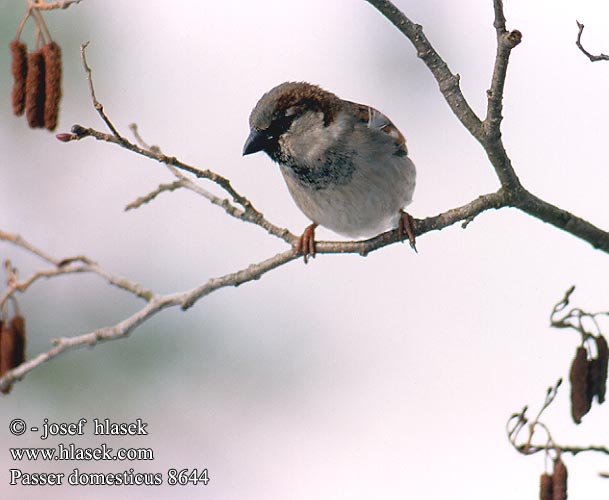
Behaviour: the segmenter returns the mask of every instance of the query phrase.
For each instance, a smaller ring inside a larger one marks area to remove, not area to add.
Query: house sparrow
[[[411,202],[416,176],[415,166],[408,157],[404,136],[386,116],[372,107],[343,100],[318,86],[303,82],[285,82],[263,95],[254,108],[249,118],[250,134],[244,146],[243,156],[264,150],[279,165],[289,191],[298,207],[313,223],[305,229],[295,249],[304,255],[306,261],[308,255],[315,256],[314,230],[319,224],[341,235],[356,238],[374,236],[384,231],[397,227],[415,249],[414,218],[401,210]]]

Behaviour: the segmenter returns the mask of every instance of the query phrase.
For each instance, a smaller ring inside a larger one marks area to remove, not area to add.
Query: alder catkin
[[[543,473],[540,478],[540,500],[553,500],[553,476],[546,473]]]
[[[0,324],[0,377],[8,371],[18,366],[25,361],[25,341],[26,343],[25,320],[22,315],[17,315],[11,319],[10,326],[5,322]],[[5,394],[11,391],[12,384],[1,390]]]
[[[54,42],[50,42],[42,47],[41,51],[44,58],[45,84],[44,119],[44,125],[47,130],[52,131],[56,129],[59,110],[59,105],[61,97],[61,87],[62,67],[61,50],[58,44]]]
[[[552,489],[553,493],[552,500],[567,500],[567,476],[568,476],[566,467],[559,456],[554,462],[553,485]]]
[[[11,327],[13,331],[14,341],[14,346],[12,364],[12,368],[18,366],[25,361],[26,339],[25,318],[20,315],[15,315],[11,321]]]
[[[25,107],[26,84],[27,68],[27,47],[25,43],[19,40],[13,40],[10,44],[10,48],[12,56],[12,75],[14,81],[11,94],[13,112],[16,116],[20,116],[24,113]]]
[[[587,350],[583,347],[578,347],[575,357],[572,363],[570,372],[571,392],[571,411],[573,420],[577,424],[581,423],[581,418],[590,410],[591,404],[587,388],[588,384],[587,379],[588,366],[587,355]]]
[[[599,405],[603,403],[605,399],[608,370],[609,351],[609,347],[605,338],[603,335],[600,335],[595,338],[598,353],[597,358],[597,363],[598,371],[597,376],[596,393]]]
[[[13,345],[14,337],[12,329],[4,322],[0,330],[0,376],[4,375],[9,370],[12,368],[13,352]],[[2,393],[5,394],[9,393],[12,387],[11,385],[10,385],[2,389]]]
[[[25,111],[29,126],[32,128],[40,128],[44,126],[45,87],[44,58],[41,51],[37,51],[29,54],[27,64],[26,90],[25,103]]]

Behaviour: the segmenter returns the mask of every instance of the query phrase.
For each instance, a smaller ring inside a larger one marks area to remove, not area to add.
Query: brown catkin
[[[543,473],[540,478],[540,500],[553,500],[553,476],[546,473]]]
[[[12,75],[14,81],[11,94],[13,112],[16,116],[20,116],[24,113],[25,107],[26,84],[27,68],[27,47],[25,43],[19,40],[13,40],[10,44],[10,48],[12,56]]]
[[[13,351],[13,343],[14,337],[12,329],[4,322],[0,331],[0,376],[4,375],[9,370],[12,368]],[[2,389],[2,393],[5,394],[9,393],[12,387],[10,385]]]
[[[588,360],[587,365],[587,383],[586,388],[587,394],[587,398],[592,402],[594,397],[598,394],[600,387],[600,364],[597,358]]]
[[[553,492],[552,500],[567,500],[567,476],[568,476],[566,467],[559,456],[554,463],[553,486],[552,490]]]
[[[595,338],[598,353],[597,358],[598,373],[597,374],[597,389],[596,393],[599,405],[603,403],[605,399],[608,370],[609,351],[609,347],[605,338],[601,335]]]
[[[61,56],[61,50],[58,44],[53,41],[43,46],[41,50],[44,58],[45,78],[45,95],[46,93],[44,108],[44,124],[45,128],[51,131],[55,130],[57,124],[61,94],[62,61]]]
[[[25,361],[26,339],[25,318],[20,315],[15,315],[11,321],[11,327],[13,331],[15,347],[13,353],[13,368],[19,365]]]
[[[577,424],[581,423],[581,418],[590,410],[591,404],[587,389],[587,373],[588,369],[587,352],[584,347],[578,347],[575,358],[572,363],[570,372],[571,392],[571,411],[573,420]]]
[[[26,87],[25,110],[28,123],[31,128],[40,128],[44,126],[45,81],[44,58],[41,51],[29,53],[28,57]]]
[[[25,321],[24,317],[20,315],[16,315],[10,322],[10,326],[5,322],[0,327],[0,377],[8,371],[18,366],[25,361],[25,340],[26,336],[25,329]],[[10,385],[1,391],[5,394],[11,391],[12,386]]]

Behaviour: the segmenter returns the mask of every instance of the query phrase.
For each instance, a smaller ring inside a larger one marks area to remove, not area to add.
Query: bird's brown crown
[[[324,117],[324,124],[327,125],[332,122],[340,107],[340,98],[316,85],[303,82],[286,82],[277,86],[262,96],[250,115],[250,126],[258,130],[266,130],[270,128],[272,123],[285,117],[295,117],[307,111],[317,111],[322,113]]]

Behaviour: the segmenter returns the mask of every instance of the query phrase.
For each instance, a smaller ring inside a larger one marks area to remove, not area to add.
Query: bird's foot
[[[416,225],[413,217],[407,212],[401,211],[400,216],[398,228],[400,235],[403,239],[407,237],[409,241],[411,248],[417,253],[415,238],[414,233]]]
[[[317,223],[313,223],[306,227],[295,246],[295,249],[298,254],[302,254],[304,259],[305,265],[308,261],[309,256],[315,258],[316,253],[315,248],[315,230],[318,225]]]

